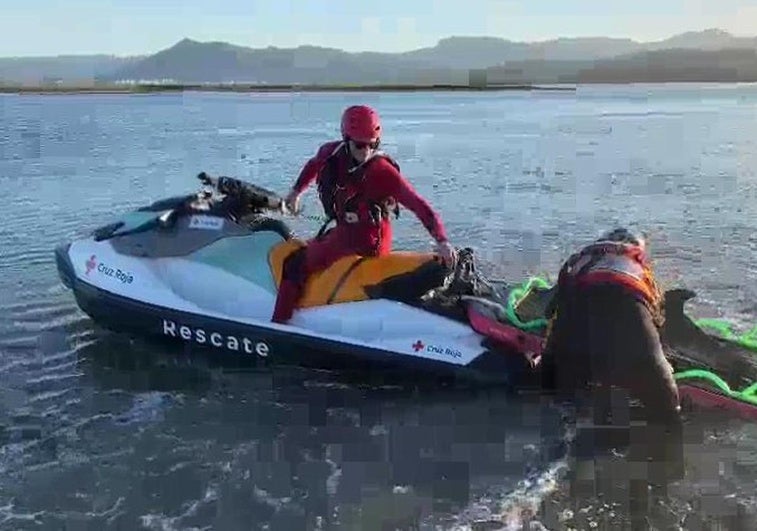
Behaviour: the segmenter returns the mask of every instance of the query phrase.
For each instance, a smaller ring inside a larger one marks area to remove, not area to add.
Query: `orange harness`
[[[618,242],[599,242],[588,246],[570,257],[560,272],[558,283],[561,287],[567,284],[578,287],[601,284],[612,284],[624,286],[648,307],[657,325],[662,327],[662,293],[656,281],[651,264],[643,248],[637,245]]]

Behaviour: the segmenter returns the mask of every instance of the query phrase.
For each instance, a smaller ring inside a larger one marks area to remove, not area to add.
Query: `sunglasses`
[[[355,148],[359,150],[364,149],[367,147],[374,150],[378,148],[380,144],[380,139],[376,139],[375,141],[370,142],[358,141],[350,139],[349,140]]]

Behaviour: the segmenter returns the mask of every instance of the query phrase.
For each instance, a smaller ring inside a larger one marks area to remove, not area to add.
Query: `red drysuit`
[[[389,254],[392,243],[392,230],[387,203],[395,203],[404,206],[415,214],[435,240],[440,243],[447,240],[445,229],[439,217],[426,200],[421,197],[401,174],[395,162],[383,154],[374,155],[371,159],[354,170],[356,164],[344,143],[337,141],[322,145],[315,156],[305,164],[293,188],[295,192],[302,193],[313,181],[317,181],[322,202],[327,213],[336,219],[336,226],[319,239],[311,239],[303,250],[295,252],[285,260],[282,280],[272,318],[273,322],[285,322],[290,319],[308,276],[326,268],[342,257],[351,254],[374,256]]]

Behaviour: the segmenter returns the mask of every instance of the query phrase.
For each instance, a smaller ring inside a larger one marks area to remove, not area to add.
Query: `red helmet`
[[[341,127],[342,135],[348,138],[360,141],[372,141],[376,140],[380,137],[381,129],[380,119],[376,111],[368,106],[358,105],[347,108],[342,115]]]

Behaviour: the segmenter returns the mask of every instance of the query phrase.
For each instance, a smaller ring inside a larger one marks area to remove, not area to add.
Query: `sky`
[[[647,41],[660,40],[682,32],[718,28],[740,36],[757,36],[757,0],[521,0],[79,0],[1,0],[0,23],[0,57],[104,53],[118,55],[152,54],[171,46],[185,37],[200,41],[223,41],[256,48],[269,46],[290,47],[307,44],[339,48],[349,51],[377,51],[396,52],[434,45],[439,39],[451,36],[492,36],[518,41],[538,41],[561,37],[608,36]]]

